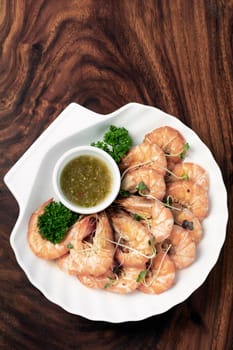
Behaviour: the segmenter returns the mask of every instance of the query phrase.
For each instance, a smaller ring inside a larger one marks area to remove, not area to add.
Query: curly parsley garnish
[[[45,208],[43,214],[38,217],[37,227],[38,225],[40,235],[44,238],[55,244],[61,242],[65,236],[68,230],[75,222],[78,218],[78,214],[71,211],[67,208],[61,203],[55,202],[50,202]]]
[[[113,125],[111,125],[108,131],[104,134],[103,141],[92,142],[91,145],[102,149],[111,155],[114,160],[118,163],[120,162],[122,158],[123,158],[130,148],[132,144],[132,140],[130,136],[129,135],[128,130],[123,127],[117,127]]]

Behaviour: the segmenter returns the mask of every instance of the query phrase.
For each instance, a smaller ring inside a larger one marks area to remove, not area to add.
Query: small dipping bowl
[[[54,168],[52,181],[55,193],[59,201],[68,208],[74,212],[82,214],[90,214],[99,212],[105,209],[114,201],[118,194],[120,189],[121,182],[121,178],[120,171],[116,163],[112,157],[107,153],[101,149],[91,146],[80,146],[71,149],[64,153],[57,161]],[[70,200],[63,191],[61,185],[61,176],[64,169],[70,162],[81,156],[88,156],[96,158],[103,162],[107,167],[109,171],[111,178],[111,186],[110,190],[100,202],[93,206],[88,207],[79,205]]]

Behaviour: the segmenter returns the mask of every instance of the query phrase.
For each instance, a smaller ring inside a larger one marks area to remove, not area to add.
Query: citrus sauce
[[[82,155],[75,158],[68,163],[64,168],[61,174],[60,182],[62,191],[65,195],[69,201],[82,207],[92,207],[97,205],[103,201],[111,190],[112,186],[112,176],[110,171],[107,165],[101,160],[96,157],[87,155]]]

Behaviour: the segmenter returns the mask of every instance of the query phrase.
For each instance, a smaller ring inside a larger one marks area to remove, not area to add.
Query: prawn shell
[[[111,269],[106,273],[100,276],[84,275],[77,275],[80,282],[89,288],[99,289],[103,289],[109,292],[120,294],[126,294],[131,293],[137,289],[138,285],[137,279],[141,271],[141,268],[123,267],[123,271],[117,279],[113,273]]]
[[[78,268],[78,264],[77,259],[76,259],[69,253],[66,254],[57,259],[56,260],[56,264],[60,270],[61,270],[66,273],[70,275],[77,275]]]
[[[170,234],[173,227],[174,222],[174,218],[172,213],[170,209],[166,207],[161,203],[160,202],[155,200],[152,208],[152,212],[151,227],[150,229],[156,240],[156,242],[160,242],[169,237]]]
[[[134,195],[130,195],[129,197],[124,198],[120,198],[116,200],[116,204],[117,204],[121,207],[122,207],[127,211],[133,214],[137,214],[144,218],[151,218],[152,214],[152,209],[154,201],[153,199],[143,197]]]
[[[170,252],[169,256],[175,264],[176,268],[178,269],[182,269],[189,266],[195,261],[196,255],[196,245],[193,241],[189,231],[177,225],[174,225],[171,233],[169,239],[172,245],[171,254]]]
[[[143,292],[149,294],[159,294],[164,292],[170,288],[175,283],[176,271],[175,265],[173,261],[169,257],[166,253],[158,253],[156,257],[153,260],[153,261],[150,273],[147,274],[142,282],[139,286],[138,289]]]
[[[196,217],[194,215],[189,209],[185,208],[180,208],[180,210],[174,209],[172,209],[173,217],[174,215],[174,220],[176,224],[182,225],[185,220],[192,223],[192,229],[185,228],[189,232],[190,236],[195,243],[201,242],[200,241],[203,235],[203,230],[202,225],[199,219]]]
[[[168,169],[172,169],[176,163],[178,163],[182,161],[180,155],[184,150],[184,149],[186,142],[184,138],[180,132],[176,129],[169,126],[163,126],[155,129],[150,132],[151,133],[146,134],[144,138],[144,142],[148,142],[153,144],[157,144],[167,155]]]
[[[136,193],[137,191],[137,187],[139,183],[144,182],[147,188],[146,193],[152,196],[161,200],[162,200],[165,194],[166,188],[165,179],[164,181],[164,176],[156,170],[147,166],[143,166],[141,167],[129,170],[124,176],[122,180],[121,187],[122,189],[130,192],[131,193]]]
[[[119,211],[111,212],[111,219],[114,231],[115,231],[115,241],[118,242],[117,236],[119,236],[126,241],[125,245],[132,249],[127,249],[122,250],[122,247],[118,247],[115,254],[116,260],[122,265],[126,267],[138,267],[143,268],[148,259],[153,253],[153,248],[150,244],[151,240],[151,235],[148,229],[145,225],[138,221],[134,219],[127,213],[121,210],[117,210]]]
[[[137,196],[130,196],[130,197],[117,200],[117,203],[121,206],[126,210],[134,214],[140,215],[144,220],[139,221],[145,225],[156,239],[156,242],[160,242],[169,237],[171,231],[174,223],[174,219],[171,210],[163,205],[160,201],[148,198]]]
[[[90,274],[94,276],[99,276],[108,271],[112,264],[114,253],[114,245],[108,240],[113,240],[113,232],[107,216],[105,212],[99,212],[101,213],[86,216],[81,220],[77,224],[73,229],[74,233],[71,242],[73,247],[68,255],[57,262],[58,265],[61,269],[66,271],[70,274],[84,274],[82,275]],[[92,219],[96,216],[96,228],[92,243],[85,242],[85,240],[93,230]]]
[[[166,172],[167,162],[164,152],[158,145],[147,142],[144,142],[131,148],[130,150],[126,155],[121,161],[119,165],[121,171],[125,171],[127,169],[141,166],[147,164],[147,166],[154,169],[158,172],[164,176]]]
[[[191,210],[194,215],[200,220],[203,220],[207,216],[209,208],[208,197],[208,193],[201,187],[192,181],[190,180],[181,180],[167,184],[166,196],[170,196],[175,203],[178,203],[187,208]]]
[[[189,162],[184,162],[175,165],[172,171],[173,175],[169,176],[169,181],[173,181],[171,182],[177,181],[177,177],[181,177],[185,175],[187,175],[189,180],[193,181],[194,182],[205,190],[208,191],[209,185],[209,179],[207,171],[202,167],[199,165],[195,163]]]

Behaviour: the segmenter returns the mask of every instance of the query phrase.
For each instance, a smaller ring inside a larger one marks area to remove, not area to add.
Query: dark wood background
[[[10,234],[18,215],[17,203],[2,181],[4,175],[24,152],[70,102],[76,102],[92,110],[105,114],[113,111],[126,103],[133,101],[154,106],[176,116],[194,130],[211,149],[222,171],[229,196],[229,212],[232,213],[233,194],[232,189],[233,87],[233,2],[229,0],[46,0],[0,0],[0,145],[1,149],[0,166],[1,173],[0,196],[0,349],[7,349],[168,349],[207,349],[233,350],[233,224],[230,216],[226,240],[218,261],[203,285],[184,302],[165,313],[142,321],[117,324],[91,321],[68,313],[45,299],[39,291],[31,285],[18,265],[9,243]]]

